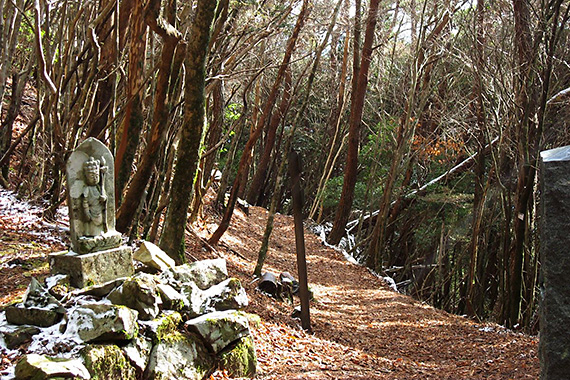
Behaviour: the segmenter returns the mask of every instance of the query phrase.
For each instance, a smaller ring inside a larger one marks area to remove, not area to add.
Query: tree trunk
[[[341,0],[339,2],[333,13],[333,17],[326,34],[316,53],[316,57],[313,63],[308,79],[306,92],[300,108],[296,114],[292,124],[292,127],[287,135],[283,151],[287,152],[291,151],[294,135],[297,127],[305,111],[312,89],[313,84],[322,53],[327,44],[335,24],[337,15],[340,8]],[[275,184],[273,189],[269,213],[260,249],[258,252],[258,258],[254,272],[254,276],[259,277],[266,258],[269,245],[269,240],[273,230],[274,217],[277,211],[277,206],[281,199],[281,183],[285,173],[286,160],[282,159],[276,175]]]
[[[478,151],[475,161],[475,187],[473,205],[473,217],[471,239],[469,248],[470,254],[470,266],[469,268],[467,298],[466,302],[468,315],[472,317],[480,317],[483,311],[483,284],[480,270],[483,261],[482,254],[486,251],[479,248],[482,222],[486,195],[485,174],[485,156],[484,152],[486,144],[485,139],[486,126],[481,73],[484,68],[484,8],[484,0],[479,0],[477,4],[476,27],[476,42],[474,52],[475,67],[473,91],[473,97],[475,100],[474,108],[475,106],[474,114],[477,125],[477,141]]]
[[[331,116],[329,120],[329,128],[334,131],[322,175],[319,181],[315,198],[311,206],[308,218],[313,219],[321,203],[325,188],[342,146],[341,133],[342,135],[341,121],[341,117],[345,108],[346,90],[345,92],[346,81],[346,77],[348,65],[349,39],[349,32],[347,27],[340,78],[336,104],[331,112]],[[339,148],[337,146],[337,141],[341,140]]]
[[[345,233],[345,227],[348,220],[354,197],[354,190],[357,178],[358,153],[359,147],[360,133],[364,103],[368,81],[368,73],[370,65],[372,53],[372,48],[377,19],[379,0],[371,0],[370,2],[366,25],[365,37],[362,50],[361,65],[358,74],[358,80],[356,89],[351,106],[349,125],[349,135],[347,160],[344,172],[343,186],[341,196],[338,204],[332,229],[327,239],[330,244],[338,244]]]
[[[144,119],[143,108],[143,97],[141,91],[144,70],[147,34],[147,26],[144,19],[144,9],[143,4],[137,2],[132,11],[130,20],[131,42],[129,54],[129,66],[128,73],[127,98],[131,100],[126,104],[125,116],[117,136],[119,142],[116,154],[115,163],[115,197],[118,210],[122,200],[122,196],[130,177],[132,171],[132,167],[139,144],[140,136],[143,130]]]
[[[133,220],[137,209],[143,197],[144,192],[149,180],[154,166],[159,156],[159,149],[166,134],[170,113],[170,100],[168,94],[170,83],[175,81],[178,76],[171,76],[172,63],[175,50],[182,36],[169,22],[175,20],[174,8],[170,12],[171,16],[169,21],[161,19],[159,15],[160,0],[152,0],[145,11],[145,18],[151,29],[161,36],[163,40],[163,44],[154,100],[154,108],[152,125],[145,150],[137,166],[137,170],[133,178],[123,201],[117,213],[117,220],[116,227],[118,231],[126,233]]]
[[[537,138],[534,120],[537,92],[533,89],[534,77],[533,63],[534,59],[530,20],[530,10],[527,0],[514,0],[513,5],[515,25],[515,47],[518,59],[518,71],[516,75],[516,80],[517,91],[515,99],[517,120],[516,131],[519,165],[517,185],[515,192],[514,224],[513,229],[514,237],[509,252],[509,280],[510,285],[508,289],[509,308],[507,326],[512,327],[519,323],[522,294],[522,276],[524,249],[524,245],[526,238],[527,225],[530,221],[528,211],[530,196],[532,192],[535,175],[536,153],[529,145]]]
[[[190,219],[191,222],[195,221],[200,213],[202,206],[203,197],[209,188],[213,170],[217,160],[219,148],[215,148],[220,141],[223,129],[224,117],[224,105],[223,80],[216,80],[212,87],[212,104],[211,109],[212,117],[212,121],[208,129],[205,140],[205,149],[210,153],[206,155],[204,153],[201,157],[197,177],[194,185],[192,205],[192,213]]]
[[[186,75],[184,107],[184,121],[177,153],[177,162],[172,182],[170,200],[160,241],[160,247],[179,264],[186,262],[184,240],[187,217],[187,212],[190,201],[190,197],[199,157],[199,147],[204,126],[204,91],[205,85],[207,49],[209,44],[210,32],[214,17],[217,1],[205,0],[198,0],[187,49],[187,54],[185,62]]]
[[[12,76],[12,94],[8,109],[5,118],[1,124],[0,145],[0,157],[3,157],[8,151],[11,145],[12,141],[13,124],[20,111],[20,109],[23,92],[29,77],[29,71],[22,73],[14,73]],[[9,181],[8,177],[10,161],[9,156],[4,163],[0,167],[0,184],[7,188]]]
[[[278,111],[274,112],[271,118],[266,137],[263,151],[258,164],[250,186],[247,198],[247,203],[255,205],[259,205],[262,201],[264,197],[263,190],[267,175],[267,170],[269,166],[271,155],[275,144],[277,129],[282,119],[284,119],[288,108],[291,95],[291,73],[289,68],[286,72],[285,85],[280,105]]]
[[[395,220],[395,214],[388,218],[392,202],[391,202],[397,178],[398,178],[401,166],[408,167],[410,158],[406,156],[411,140],[415,134],[416,123],[412,117],[417,98],[419,98],[417,109],[424,109],[428,94],[431,69],[435,63],[435,58],[428,66],[425,60],[432,57],[426,57],[428,42],[433,43],[450,21],[450,14],[446,11],[437,25],[430,34],[423,42],[421,47],[418,41],[415,58],[411,68],[412,74],[408,97],[403,116],[400,119],[396,140],[396,148],[393,154],[389,170],[385,182],[376,220],[371,237],[371,241],[366,254],[366,265],[376,271],[382,268],[383,252],[386,246],[386,231],[389,219]],[[422,73],[417,72],[421,65]],[[404,159],[404,165],[400,165]]]

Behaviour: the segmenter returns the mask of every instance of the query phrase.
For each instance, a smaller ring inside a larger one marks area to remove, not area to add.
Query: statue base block
[[[71,251],[67,251],[55,253],[49,255],[50,270],[51,274],[64,274],[69,275],[71,285],[78,288],[83,288],[89,286],[100,284],[123,277],[128,277],[134,275],[134,269],[132,255],[132,248],[127,246],[120,247],[81,255]]]

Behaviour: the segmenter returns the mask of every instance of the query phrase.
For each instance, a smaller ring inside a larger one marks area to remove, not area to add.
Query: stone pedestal
[[[52,254],[49,256],[50,270],[52,274],[65,274],[69,275],[71,285],[78,288],[82,288],[93,285],[101,284],[122,277],[128,277],[134,275],[134,268],[132,258],[132,248],[127,246],[122,246],[117,248],[81,255],[79,255],[71,251],[66,251]]]
[[[540,239],[541,281],[540,330],[539,354],[541,369],[540,378],[543,380],[568,379],[570,366],[570,306],[570,253],[568,248],[570,241],[570,146],[541,152],[541,206],[540,210],[541,232]]]

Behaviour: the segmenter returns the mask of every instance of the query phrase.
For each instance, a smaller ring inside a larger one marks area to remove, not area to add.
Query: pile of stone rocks
[[[47,278],[43,285],[33,278],[22,302],[7,307],[0,315],[0,350],[13,349],[29,342],[26,353],[15,366],[14,377],[24,379],[70,378],[92,379],[204,379],[217,369],[226,370],[231,377],[253,377],[256,371],[256,356],[249,325],[253,321],[258,322],[258,318],[240,311],[248,302],[247,294],[237,278],[228,278],[225,259],[206,260],[178,266],[154,244],[144,242],[134,254],[134,259],[139,261],[139,267],[134,275],[79,289],[70,287],[68,275],[58,274]]]

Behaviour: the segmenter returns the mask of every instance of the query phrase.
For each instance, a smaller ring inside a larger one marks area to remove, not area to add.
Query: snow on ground
[[[0,227],[6,231],[21,232],[25,232],[43,242],[47,243],[62,244],[62,232],[68,231],[69,220],[67,207],[60,207],[57,211],[54,224],[43,221],[43,215],[44,209],[23,200],[18,199],[15,193],[4,189],[0,189]]]
[[[332,245],[327,242],[326,238],[333,226],[329,223],[321,225],[314,224],[308,227],[315,235],[317,235],[322,244],[337,251],[342,253],[346,260],[357,265],[363,265],[361,264],[345,249],[353,247],[356,245],[355,239],[353,235],[349,235],[348,238],[343,237],[338,245]],[[370,273],[381,279],[394,291],[398,292],[398,289],[394,279],[388,276],[383,276],[373,271],[372,269],[368,268]]]

